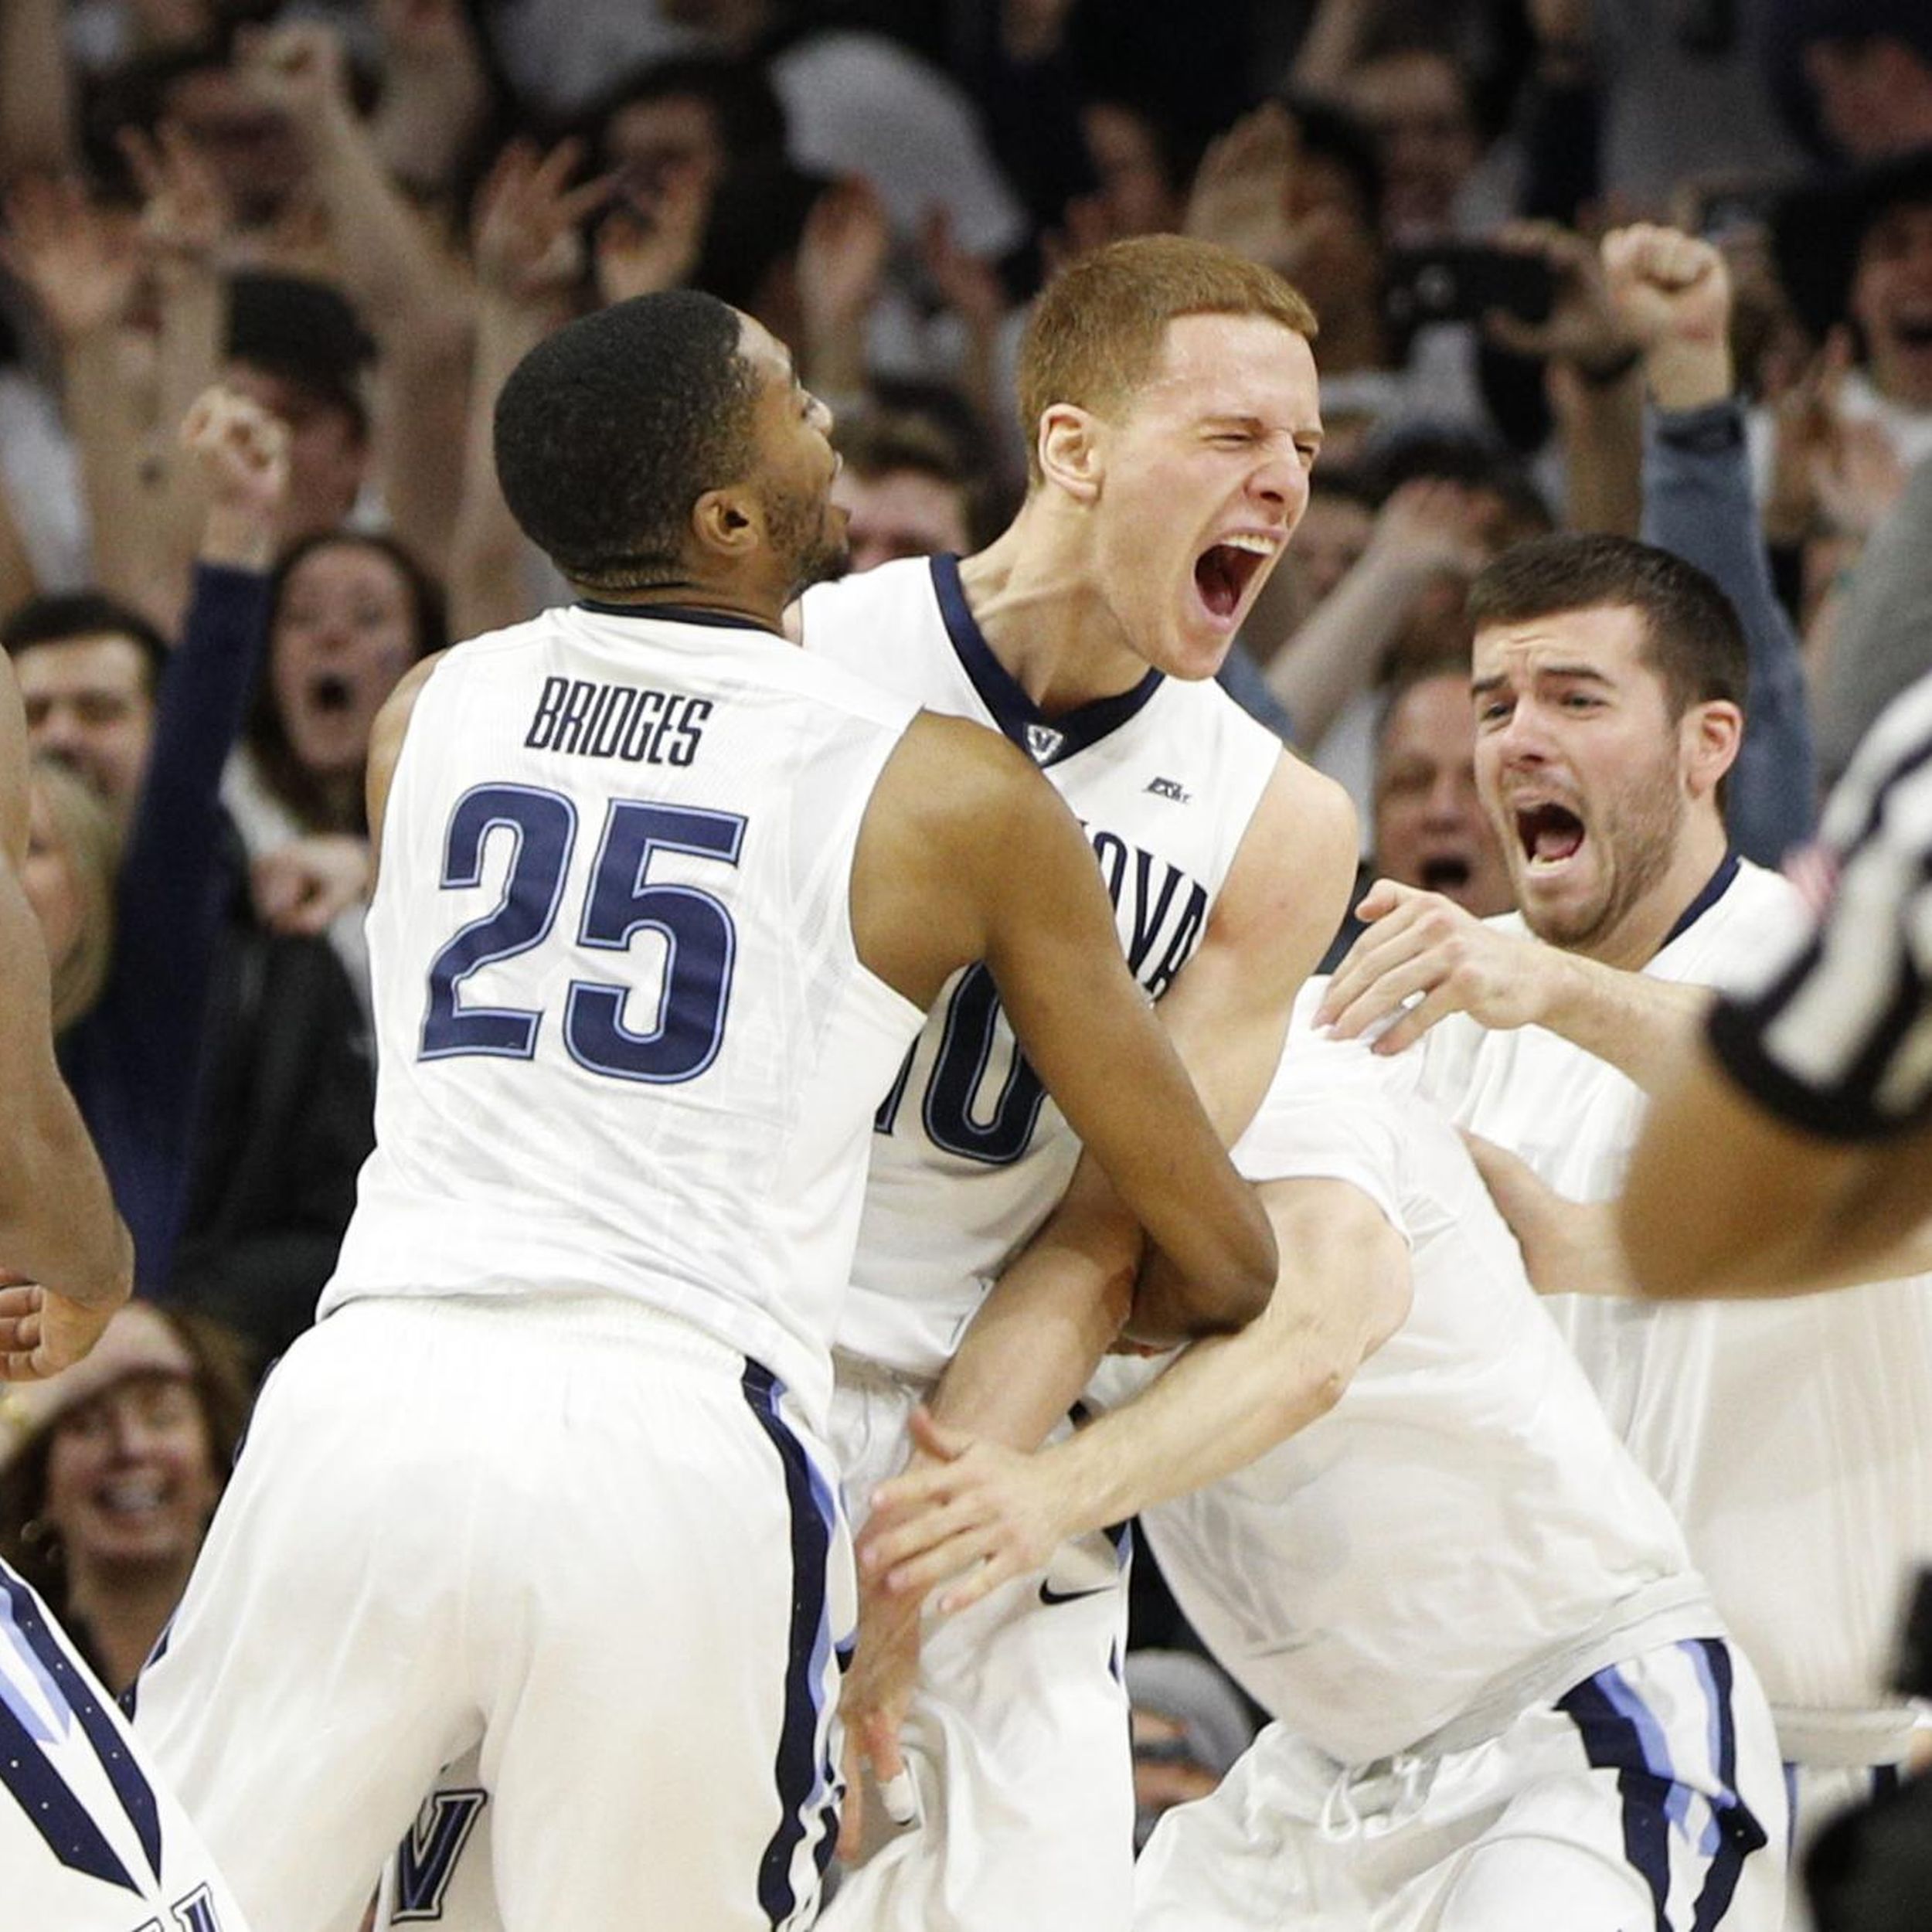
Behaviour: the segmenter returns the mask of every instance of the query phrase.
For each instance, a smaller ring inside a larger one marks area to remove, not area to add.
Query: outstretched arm
[[[1275,1071],[1295,993],[1325,948],[1345,910],[1355,850],[1353,812],[1338,789],[1291,757],[1283,757],[1248,830],[1199,947],[1156,1008],[1215,1126],[1230,1145],[1248,1125]],[[1083,1160],[1060,1208],[998,1283],[975,1317],[933,1399],[934,1415],[944,1423],[1028,1449],[1036,1447],[1080,1395],[1100,1355],[1125,1327],[1153,1344],[1178,1342],[1199,1326],[1190,1312],[1190,1286],[1172,1270],[1141,1272],[1141,1232],[1093,1161]]]
[[[1317,1019],[1344,1038],[1359,1037],[1395,1015],[1406,1000],[1416,1002],[1375,1039],[1373,1050],[1383,1056],[1401,1052],[1448,1014],[1464,1012],[1492,1030],[1541,1026],[1610,1063],[1648,1091],[1672,1070],[1711,998],[1706,989],[1617,969],[1479,920],[1443,896],[1382,879],[1357,908],[1368,927],[1332,975]]]
[[[1361,1363],[1400,1326],[1410,1306],[1410,1277],[1406,1244],[1365,1192],[1339,1179],[1299,1179],[1266,1183],[1262,1192],[1284,1260],[1276,1290],[1264,1315],[1241,1334],[1197,1342],[1137,1399],[1031,1458],[922,1418],[916,1427],[929,1462],[880,1487],[861,1544],[862,1568],[895,1596],[914,1598],[970,1570],[938,1602],[942,1612],[964,1609],[1004,1583],[1043,1566],[1065,1539],[1113,1522],[1237,1471],[1333,1408]]]

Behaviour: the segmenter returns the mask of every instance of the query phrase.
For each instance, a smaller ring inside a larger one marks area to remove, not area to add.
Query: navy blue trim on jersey
[[[1661,952],[1680,937],[1721,899],[1737,876],[1740,866],[1740,856],[1734,849],[1728,849],[1718,868],[1673,924],[1658,950]]]
[[[4,1700],[0,1699],[0,1787],[9,1794],[60,1866],[141,1896],[141,1889],[126,1870],[85,1807],[49,1762],[41,1743]]]
[[[1668,1784],[1647,1768],[1642,1740],[1634,1723],[1616,1708],[1597,1676],[1577,1685],[1556,1703],[1579,1730],[1588,1762],[1595,1768],[1616,1769],[1621,1799],[1625,1859],[1645,1880],[1654,1900],[1655,1932],[1672,1932],[1666,1917],[1671,1880],[1668,1842],[1669,1825],[1662,1795],[1667,1802]]]
[[[578,599],[575,607],[599,614],[675,622],[723,628],[753,631],[767,636],[783,636],[783,633],[742,614],[672,604],[623,604],[587,597]]]
[[[90,1683],[51,1629],[38,1599],[23,1581],[0,1564],[0,1592],[7,1598],[10,1625],[23,1641],[49,1696],[71,1713],[90,1746],[135,1834],[157,1881],[162,1862],[162,1832],[158,1802],[124,1735],[103,1707]],[[82,1804],[58,1775],[22,1716],[0,1696],[0,1778],[63,1864],[132,1891],[140,1890]]]
[[[790,1876],[795,1853],[812,1824],[819,1829],[814,1857],[822,1879],[835,1842],[836,1805],[825,1793],[835,1790],[835,1767],[818,1760],[819,1712],[816,1692],[832,1650],[827,1588],[832,1534],[832,1504],[803,1446],[789,1429],[778,1409],[782,1386],[765,1368],[748,1360],[740,1382],[747,1401],[774,1447],[784,1468],[791,1523],[793,1577],[784,1719],[774,1767],[781,1821],[760,1860],[757,1890],[761,1906],[775,1928],[787,1924],[800,1903]]]
[[[1732,1705],[1733,1672],[1726,1645],[1716,1639],[1689,1640],[1681,1646],[1692,1657],[1710,1701],[1714,1730],[1714,1757],[1719,1780],[1728,1798],[1714,1803],[1720,1838],[1695,1906],[1692,1932],[1712,1932],[1730,1909],[1747,1858],[1766,1844],[1767,1834],[1736,1794],[1736,1738]]]
[[[962,584],[957,557],[945,554],[930,560],[931,577],[943,622],[961,663],[1000,730],[1043,768],[1097,743],[1137,715],[1164,682],[1163,674],[1151,668],[1137,684],[1124,692],[1092,701],[1056,716],[1045,713],[997,658],[971,611]]]

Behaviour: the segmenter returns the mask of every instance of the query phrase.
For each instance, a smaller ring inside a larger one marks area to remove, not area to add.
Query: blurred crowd
[[[0,1458],[0,1548],[43,1579],[122,1682],[180,1553],[141,1572],[161,1490],[199,1536],[254,1372],[308,1322],[372,1137],[361,910],[371,877],[361,781],[371,719],[406,667],[450,640],[519,620],[565,594],[509,519],[488,461],[495,395],[524,351],[570,315],[646,290],[696,285],[758,316],[838,416],[854,568],[985,542],[1025,488],[1027,443],[1012,402],[1013,352],[1031,295],[1066,262],[1107,240],[1168,230],[1216,240],[1285,274],[1315,305],[1326,438],[1308,515],[1223,675],[1237,699],[1356,794],[1369,868],[1497,913],[1509,886],[1474,789],[1464,586],[1502,547],[1555,527],[1641,534],[1702,564],[1737,604],[1753,651],[1749,728],[1730,804],[1737,845],[1774,864],[1809,835],[1817,797],[1886,700],[1932,665],[1932,5],[1913,0],[0,0],[0,634],[23,689],[36,757],[29,889],[53,955],[61,1056],[135,1235],[147,1311],[103,1371],[46,1404],[29,1449]],[[1181,1707],[1148,1724],[1152,1784],[1224,1723]],[[105,1539],[153,1587],[117,1610],[87,1553]],[[92,1445],[122,1477],[67,1480]],[[162,1475],[124,1476],[158,1440]]]

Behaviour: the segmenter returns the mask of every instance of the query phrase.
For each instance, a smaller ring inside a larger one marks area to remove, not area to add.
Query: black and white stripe
[[[1932,678],[1913,686],[1881,718],[1827,808],[1822,835],[1837,872],[1833,900],[1820,924],[1750,992],[1719,1001],[1709,1022],[1710,1045],[1733,1077],[1769,1111],[1812,1133],[1847,1141],[1876,1138],[1913,1127],[1932,1114]]]

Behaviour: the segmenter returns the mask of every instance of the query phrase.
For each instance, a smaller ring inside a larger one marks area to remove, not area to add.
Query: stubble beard
[[[1587,954],[1604,944],[1669,871],[1685,819],[1687,806],[1678,787],[1675,754],[1621,787],[1588,830],[1588,838],[1610,859],[1607,880],[1597,897],[1584,904],[1539,910],[1525,889],[1528,861],[1510,866],[1518,903],[1526,926],[1536,937],[1563,950]],[[1508,836],[1516,838],[1513,824]]]

